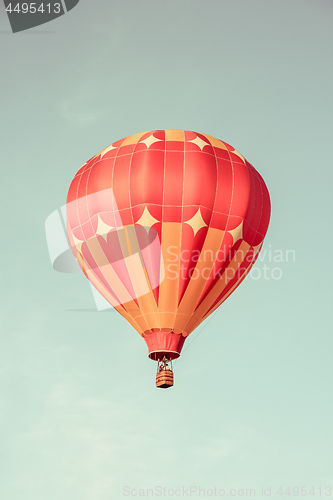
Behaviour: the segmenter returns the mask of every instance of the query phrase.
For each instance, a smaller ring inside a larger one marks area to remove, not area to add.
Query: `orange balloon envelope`
[[[117,141],[89,160],[76,174],[69,189],[67,204],[67,231],[73,253],[86,277],[94,286],[139,333],[146,341],[151,359],[168,361],[179,357],[186,337],[219,306],[239,286],[251,269],[261,249],[270,219],[270,202],[268,190],[261,176],[247,160],[229,144],[205,134],[178,130],[159,130],[152,132],[145,132]]]

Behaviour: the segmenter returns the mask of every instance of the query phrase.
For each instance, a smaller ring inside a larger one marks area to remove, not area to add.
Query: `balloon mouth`
[[[156,361],[160,361],[165,357],[169,359],[169,360],[173,360],[178,358],[180,357],[180,353],[174,351],[162,350],[160,351],[154,351],[148,354],[148,357],[153,360]]]
[[[162,360],[164,356],[170,360],[179,358],[181,351],[185,341],[185,337],[181,334],[177,334],[173,332],[166,332],[161,331],[152,333],[146,334],[145,339],[148,349],[148,357],[153,360],[157,361]]]

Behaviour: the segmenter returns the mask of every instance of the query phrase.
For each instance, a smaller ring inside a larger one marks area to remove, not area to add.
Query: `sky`
[[[329,497],[329,485],[333,490],[332,313],[331,216],[332,212],[333,4],[328,0],[205,0],[137,0],[81,0],[73,10],[53,22],[13,35],[2,3],[0,7],[0,113],[2,233],[0,367],[0,500],[110,500],[136,496],[171,496],[199,498],[199,487],[209,496],[242,497],[283,499],[300,494],[302,485],[309,498]],[[175,364],[175,386],[165,391],[155,389],[155,364],[148,358],[146,344],[127,322],[113,310],[98,311],[85,276],[59,273],[52,268],[45,237],[45,219],[65,203],[68,187],[75,173],[88,159],[116,140],[142,131],[170,128],[193,130],[217,137],[236,147],[262,175],[271,194],[272,216],[264,247],[252,273],[226,302],[187,339],[182,355]]]

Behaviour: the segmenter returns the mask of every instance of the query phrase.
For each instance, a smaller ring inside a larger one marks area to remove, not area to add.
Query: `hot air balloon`
[[[270,200],[267,188],[261,176],[249,162],[232,146],[207,134],[178,130],[158,130],[137,134],[117,141],[90,159],[76,174],[70,186],[67,201],[67,232],[73,253],[84,274],[93,285],[145,340],[150,359],[157,361],[156,386],[164,389],[173,385],[172,360],[179,357],[186,338],[227,299],[246,277],[258,256],[268,227],[270,215]]]

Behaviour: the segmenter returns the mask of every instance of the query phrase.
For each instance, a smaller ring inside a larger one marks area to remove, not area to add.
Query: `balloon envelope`
[[[96,288],[145,339],[151,359],[161,359],[164,354],[171,360],[179,356],[186,337],[223,302],[242,282],[252,267],[259,253],[268,227],[270,215],[270,202],[268,190],[261,176],[247,160],[229,144],[205,134],[178,130],[160,130],[140,133],[117,141],[89,160],[76,174],[69,189],[67,204],[67,231],[74,255],[87,278]]]

